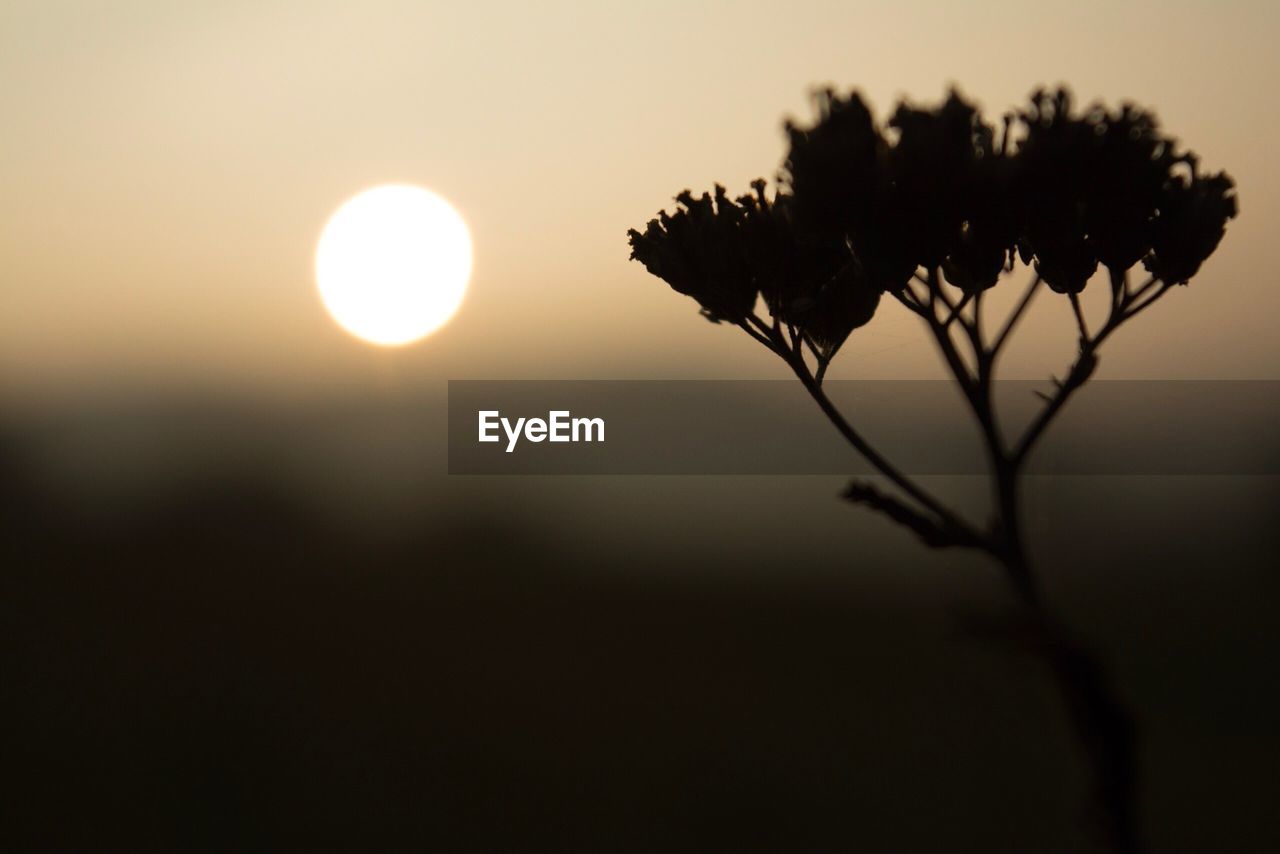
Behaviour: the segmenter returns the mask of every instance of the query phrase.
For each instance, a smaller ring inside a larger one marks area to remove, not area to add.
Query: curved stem
[[[754,329],[746,320],[740,320],[737,324],[749,335],[772,351],[776,352],[774,347],[767,337]]]
[[[974,542],[979,542],[983,539],[965,522],[905,475],[861,436],[830,399],[820,385],[802,362],[789,359],[788,362],[804,386],[823,412],[846,440],[882,475],[938,518],[946,527],[963,535]]]
[[[944,322],[944,325],[949,325],[958,319],[963,320],[961,313],[964,309],[974,297],[973,292],[965,292],[960,300],[950,312]]]
[[[1132,854],[1143,850],[1138,827],[1136,794],[1138,775],[1136,725],[1131,715],[1116,695],[1105,663],[1083,643],[1050,620],[1045,620],[1045,652],[1064,698],[1069,716],[1092,767],[1094,794],[1101,808],[1103,829],[1117,851]]]
[[[1168,283],[1162,283],[1159,288],[1144,301],[1139,303],[1139,297],[1145,290],[1135,293],[1133,297],[1129,299],[1126,305],[1126,310],[1125,319],[1132,317],[1145,309],[1155,302],[1169,290],[1173,286]]]
[[[1116,693],[1105,661],[1051,614],[1033,587],[1018,592],[1031,620],[1033,650],[1044,659],[1063,698],[1070,723],[1088,761],[1102,830],[1113,849],[1124,854],[1136,854],[1143,849],[1138,826],[1137,793],[1138,774],[1136,722]],[[1000,559],[1012,578],[1035,578],[1020,545],[1001,555]]]
[[[1041,282],[1041,276],[1037,271],[1027,289],[990,348],[993,356],[1001,350],[1013,328],[1020,319],[1038,290]]]
[[[1027,605],[1038,609],[1042,607],[1039,584],[1031,568],[1022,532],[1019,487],[1019,471],[1012,461],[1002,454],[994,455],[996,501],[1000,532],[998,557],[1004,566],[1016,593]]]
[[[1115,306],[1103,327],[1092,338],[1082,338],[1078,357],[1073,363],[1067,375],[1045,407],[1024,433],[1013,454],[1014,465],[1020,467],[1054,418],[1074,393],[1091,375],[1097,364],[1097,352],[1101,344],[1124,323],[1160,299],[1172,286],[1165,282],[1141,302],[1137,298],[1151,289],[1152,285],[1149,281],[1133,295],[1125,297]]]
[[[811,373],[803,355],[803,342],[794,333],[790,347],[779,323],[770,326],[752,312],[736,324],[771,351],[783,358],[824,413],[841,434],[876,470],[931,513],[951,532],[957,535],[959,540],[990,551],[985,539],[963,520],[905,475],[858,433],[822,389],[821,382],[829,360],[820,360],[817,373]]]
[[[1149,282],[1130,296],[1122,278],[1112,280],[1120,286],[1106,324],[1091,337],[1077,296],[1070,297],[1080,337],[1080,353],[1064,382],[1012,452],[1006,451],[992,399],[992,387],[996,356],[1025,312],[1041,281],[1036,275],[991,346],[985,344],[979,321],[980,303],[975,303],[975,321],[967,324],[955,309],[945,322],[939,320],[936,310],[938,279],[933,270],[926,281],[931,291],[927,306],[919,297],[895,294],[901,302],[926,322],[943,356],[969,402],[981,428],[993,474],[996,510],[996,526],[986,541],[988,551],[999,560],[1017,596],[1034,619],[1038,637],[1037,647],[1045,658],[1064,699],[1071,723],[1088,759],[1108,841],[1115,850],[1128,854],[1139,851],[1135,801],[1136,775],[1135,724],[1113,692],[1104,663],[1052,618],[1044,603],[1028,554],[1021,525],[1020,473],[1031,448],[1076,389],[1086,381],[1096,365],[1096,349],[1122,323],[1157,300],[1168,288],[1153,289]],[[948,327],[958,317],[975,351],[976,363],[973,374],[962,361]]]
[[[1081,341],[1086,341],[1090,337],[1078,294],[1070,293],[1069,298],[1076,320]]]

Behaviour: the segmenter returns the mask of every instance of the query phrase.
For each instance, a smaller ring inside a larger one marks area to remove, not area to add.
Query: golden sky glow
[[[1165,126],[1238,182],[1242,214],[1200,276],[1103,357],[1107,377],[1277,377],[1280,343],[1270,329],[1280,309],[1276,147],[1280,123],[1268,93],[1280,70],[1273,43],[1280,19],[1275,3],[738,2],[558,3],[58,3],[6,2],[0,10],[0,294],[0,393],[90,382],[194,379],[256,384],[365,383],[393,368],[397,377],[779,376],[780,367],[733,334],[708,335],[694,309],[628,261],[625,236],[683,188],[704,189],[719,180],[736,192],[757,175],[772,176],[784,151],[779,124],[785,114],[807,116],[806,94],[814,84],[860,85],[883,115],[900,94],[932,101],[953,81],[993,114],[1020,103],[1035,83],[1067,81],[1082,100],[1128,98],[1155,109]],[[465,210],[478,250],[466,311],[422,345],[400,352],[371,351],[334,327],[315,297],[311,264],[316,236],[337,202],[369,186],[395,181],[431,187]],[[850,341],[834,376],[938,376],[933,351],[910,318],[887,312]],[[1026,360],[1010,359],[1011,375],[1041,377],[1071,355],[1073,328],[1046,299],[1028,321]]]

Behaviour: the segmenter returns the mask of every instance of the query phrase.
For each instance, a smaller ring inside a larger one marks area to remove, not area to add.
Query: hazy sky
[[[722,182],[736,191],[757,175],[773,176],[783,153],[780,119],[808,115],[807,92],[824,81],[864,89],[883,116],[899,94],[933,102],[952,80],[994,114],[1018,103],[1037,83],[1069,82],[1081,98],[1132,99],[1156,110],[1165,127],[1239,182],[1242,214],[1198,279],[1128,329],[1103,354],[1104,377],[1280,378],[1277,203],[1280,187],[1273,150],[1280,131],[1272,90],[1279,77],[1280,5],[1268,2],[881,3],[805,2],[277,3],[3,2],[0,7],[0,391],[15,394],[117,383],[197,383],[270,388],[366,385],[468,377],[782,376],[785,370],[739,333],[701,322],[694,306],[627,261],[626,228],[642,224],[677,191]],[[315,293],[311,262],[320,227],[339,202],[365,187],[389,181],[420,183],[450,198],[470,223],[477,251],[472,289],[455,321],[430,339],[401,351],[380,350],[351,338],[327,318]],[[939,376],[930,344],[894,305],[852,339],[834,376]],[[1041,296],[1008,375],[1038,377],[1070,358],[1073,334],[1065,303]]]

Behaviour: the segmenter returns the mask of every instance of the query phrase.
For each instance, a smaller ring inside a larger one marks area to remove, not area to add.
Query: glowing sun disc
[[[390,346],[413,342],[440,328],[455,314],[465,295],[472,267],[472,242],[463,218],[445,199],[425,189],[409,185],[382,185],[362,192],[343,203],[327,222],[319,239],[315,259],[317,284],[323,304],[339,326],[367,342]]]

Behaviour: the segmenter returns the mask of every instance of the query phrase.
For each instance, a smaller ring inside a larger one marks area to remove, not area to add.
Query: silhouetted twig
[[[1225,173],[1203,175],[1195,155],[1178,152],[1173,139],[1159,133],[1154,116],[1128,105],[1075,112],[1067,91],[1034,91],[1025,110],[1006,115],[996,129],[955,91],[935,110],[900,103],[883,129],[858,94],[817,93],[818,121],[808,127],[787,123],[790,145],[779,188],[770,198],[763,180],[752,183],[753,193],[732,200],[719,185],[711,195],[678,194],[678,208],[629,233],[633,257],[677,291],[696,298],[709,321],[734,323],[786,362],[833,425],[902,495],[897,497],[855,480],[843,495],[909,529],[927,546],[977,548],[998,560],[1038,631],[1038,647],[1052,666],[1093,771],[1109,837],[1118,851],[1139,850],[1134,804],[1134,725],[1111,689],[1102,663],[1068,632],[1044,604],[1021,529],[1019,484],[1030,453],[1069,400],[1097,370],[1100,347],[1115,331],[1192,277],[1217,247],[1236,208],[1233,183]],[[885,293],[923,321],[981,430],[993,484],[995,515],[986,529],[973,525],[935,498],[868,443],[821,389],[831,360],[850,334],[872,319]],[[1078,338],[1078,354],[1026,429],[1010,442],[992,399],[997,363],[1036,294],[1045,288],[1067,296]],[[1019,259],[1035,274],[993,338],[986,333],[983,294],[1016,270]],[[1101,264],[1108,271],[1111,291],[1108,315],[1091,333],[1079,296]],[[1151,277],[1131,288],[1127,272],[1141,262]],[[755,314],[761,298],[771,318]]]

